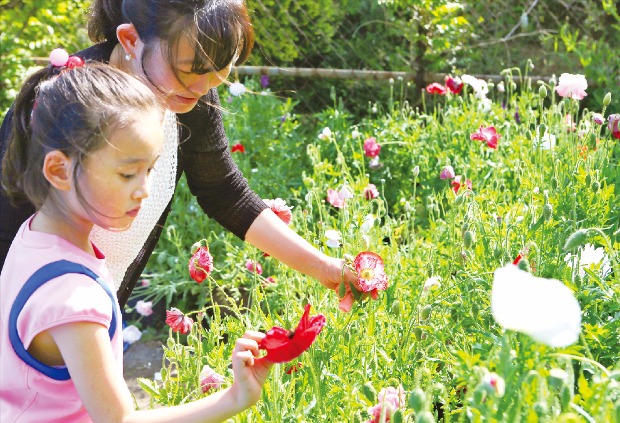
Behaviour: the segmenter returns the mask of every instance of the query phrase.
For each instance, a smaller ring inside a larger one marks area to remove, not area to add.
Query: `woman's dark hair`
[[[174,73],[178,76],[178,70],[176,64],[176,52],[180,39],[184,35],[194,42],[195,54],[191,72],[201,74],[222,70],[233,62],[237,64],[244,62],[251,52],[254,42],[254,33],[244,0],[94,0],[91,9],[91,14],[88,24],[89,37],[95,42],[117,40],[116,31],[118,26],[124,23],[132,23],[146,47],[142,59],[142,65],[144,71],[144,61],[158,44],[163,42],[166,47],[168,60]]]
[[[57,209],[63,208],[42,171],[45,157],[50,151],[58,150],[74,160],[73,176],[76,180],[88,155],[104,146],[111,133],[132,123],[140,113],[157,112],[162,113],[156,97],[151,90],[135,78],[113,67],[98,63],[88,63],[83,66],[72,68],[59,68],[50,65],[36,72],[26,80],[13,106],[12,134],[3,159],[1,181],[3,188],[14,204],[27,198],[38,210],[48,198]],[[86,210],[90,210],[79,190],[79,184],[75,184],[77,195]]]

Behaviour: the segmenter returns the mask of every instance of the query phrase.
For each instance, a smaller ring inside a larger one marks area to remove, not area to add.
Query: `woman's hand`
[[[265,336],[265,334],[254,331],[246,331],[242,338],[237,339],[232,355],[232,365],[234,376],[234,381],[231,390],[239,404],[243,409],[251,406],[259,400],[263,386],[269,373],[272,363],[260,357],[260,353],[258,345]]]

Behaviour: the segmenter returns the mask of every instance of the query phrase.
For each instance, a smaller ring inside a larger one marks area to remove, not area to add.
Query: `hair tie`
[[[50,63],[55,67],[63,67],[72,68],[81,66],[85,63],[80,57],[76,56],[69,56],[65,49],[59,48],[55,48],[50,54]]]

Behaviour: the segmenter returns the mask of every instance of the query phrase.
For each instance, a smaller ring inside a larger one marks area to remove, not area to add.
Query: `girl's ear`
[[[134,25],[130,23],[122,24],[117,27],[117,37],[124,50],[126,55],[132,55],[135,59],[136,55],[136,50],[141,40],[136,29]]]
[[[67,157],[64,153],[58,150],[53,150],[46,154],[43,165],[43,169],[42,169],[44,176],[51,185],[58,190],[67,191],[71,190],[71,179],[73,166],[72,164],[72,160]]]

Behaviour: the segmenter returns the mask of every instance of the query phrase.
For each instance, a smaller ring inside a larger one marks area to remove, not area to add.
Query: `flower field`
[[[341,286],[333,292],[238,240],[203,215],[181,182],[164,235],[146,271],[144,285],[136,290],[142,310],[149,301],[167,303],[170,326],[161,378],[139,381],[155,403],[170,405],[191,401],[233,382],[229,365],[232,342],[248,329],[276,332],[278,348],[297,339],[309,349],[288,363],[274,365],[259,403],[232,422],[620,422],[620,202],[617,197],[620,184],[620,116],[606,114],[606,107],[619,99],[601,98],[595,111],[580,105],[588,90],[586,78],[569,74],[535,85],[517,69],[504,70],[505,80],[497,86],[467,75],[428,85],[421,108],[413,108],[399,97],[404,81],[390,81],[393,96],[388,104],[368,104],[368,117],[356,118],[348,114],[342,99],[332,96],[334,106],[311,118],[294,115],[292,101],[281,98],[252,80],[245,81],[245,94],[221,92],[232,153],[251,185],[276,213],[308,241],[331,256],[347,257],[360,278],[358,286]],[[287,338],[286,329],[299,329]]]

